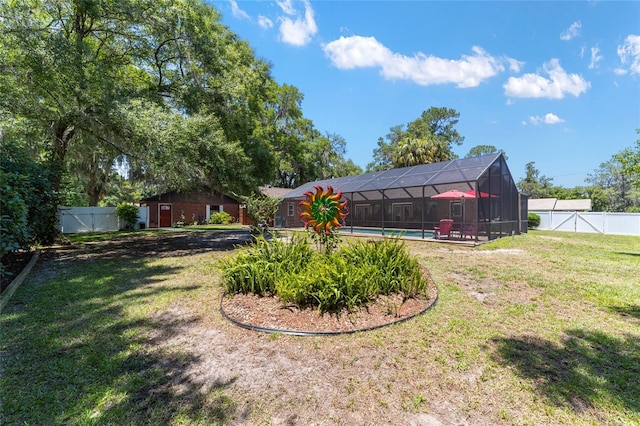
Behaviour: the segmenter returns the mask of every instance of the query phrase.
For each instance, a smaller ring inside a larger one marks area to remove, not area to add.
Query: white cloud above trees
[[[617,53],[620,59],[621,66],[615,70],[618,75],[628,74],[640,74],[640,35],[632,35],[627,36],[623,44],[617,47]]]
[[[295,46],[303,46],[309,43],[314,35],[318,32],[317,25],[314,18],[314,12],[309,2],[304,0],[304,16],[300,17],[291,0],[279,1],[277,3],[285,14],[290,16],[279,18],[280,22],[280,40],[285,43]]]
[[[230,0],[232,15],[235,17],[239,19],[244,19],[249,20],[251,19],[249,15],[243,10],[240,8],[236,0]]]
[[[387,79],[394,80],[408,80],[423,86],[452,83],[461,88],[475,87],[479,85],[485,80],[497,75],[505,70],[505,62],[511,70],[519,70],[521,63],[510,58],[496,57],[489,54],[479,47],[472,47],[472,55],[464,55],[459,59],[447,59],[424,54],[419,52],[411,56],[404,55],[392,51],[373,37],[351,36],[340,38],[329,43],[324,46],[324,52],[336,68],[346,70],[358,68],[379,68],[382,76]]]
[[[597,68],[599,63],[603,60],[603,56],[601,55],[600,54],[600,49],[597,47],[592,47],[591,50],[591,59],[588,67],[589,69],[593,69]]]
[[[571,26],[560,34],[560,39],[564,41],[568,41],[571,40],[576,37],[580,34],[581,25],[581,21],[576,21],[571,24]]]
[[[578,74],[568,74],[560,65],[559,60],[555,58],[544,64],[541,73],[528,73],[518,77],[510,77],[504,86],[506,97],[525,98],[534,98],[561,99],[568,95],[579,96],[590,88],[591,84]]]
[[[272,20],[265,16],[259,14],[258,19],[258,23],[260,27],[264,29],[268,29],[273,28],[274,24],[273,24]]]
[[[534,125],[547,124],[556,124],[564,122],[565,120],[552,113],[548,113],[543,116],[533,116],[529,117],[529,122]]]
[[[285,14],[290,15],[295,15],[296,11],[293,5],[293,1],[291,0],[280,0],[276,1],[277,4]]]

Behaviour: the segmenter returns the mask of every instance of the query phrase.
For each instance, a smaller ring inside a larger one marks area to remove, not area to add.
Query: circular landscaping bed
[[[257,239],[254,244],[232,257],[222,261],[224,294],[220,302],[221,314],[235,324],[248,329],[266,332],[301,335],[318,335],[347,333],[369,330],[410,319],[434,306],[438,297],[437,288],[426,270],[419,265],[416,259],[410,257],[403,243],[397,240],[359,242],[343,245],[330,254],[313,248],[306,237],[295,236],[289,241]]]
[[[220,309],[223,316],[238,326],[253,330],[266,332],[299,335],[318,335],[339,334],[370,330],[410,319],[428,310],[436,304],[438,296],[437,288],[433,283],[429,289],[429,298],[410,298],[405,300],[399,295],[381,296],[373,302],[352,312],[345,310],[339,313],[326,313],[322,314],[316,309],[308,308],[302,309],[294,305],[285,305],[276,296],[258,296],[254,294],[240,294],[223,296],[220,303]]]

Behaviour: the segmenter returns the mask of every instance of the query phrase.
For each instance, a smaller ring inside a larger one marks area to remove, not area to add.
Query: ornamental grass
[[[381,295],[399,294],[406,298],[427,296],[428,282],[422,275],[419,263],[409,253],[404,243],[397,239],[388,239],[372,242],[360,241],[342,245],[336,251],[329,252],[314,250],[308,235],[294,234],[289,241],[258,237],[253,245],[233,256],[220,261],[223,272],[223,288],[227,294],[250,293],[262,296],[276,296],[284,304],[294,304],[301,308],[316,308],[321,312],[339,312],[344,309],[350,310],[367,305]]]

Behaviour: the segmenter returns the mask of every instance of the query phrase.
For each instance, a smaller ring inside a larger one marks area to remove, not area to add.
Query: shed
[[[453,227],[459,237],[469,236],[477,241],[481,239],[490,240],[527,231],[527,197],[519,193],[503,155],[499,153],[389,170],[307,183],[287,193],[279,213],[284,219],[284,227],[300,227],[304,225],[299,218],[298,202],[305,198],[305,192],[314,191],[314,186],[330,186],[341,191],[348,202],[349,213],[345,222],[345,231],[361,229],[368,233],[373,230],[400,232],[424,238],[433,237],[434,227],[439,225],[441,219],[454,219]]]
[[[212,213],[225,211],[237,221],[241,221],[241,215],[240,202],[232,196],[216,191],[193,191],[181,193],[176,191],[172,191],[141,199],[140,206],[149,206],[149,228],[170,227],[178,222],[195,223],[204,223],[208,221]]]
[[[259,189],[261,193],[267,196],[275,198],[283,198],[286,194],[292,190],[291,188],[287,188],[268,186],[261,186]]]
[[[592,208],[591,199],[582,199],[560,200],[553,198],[541,198],[537,199],[528,199],[528,210],[531,211],[591,211]]]

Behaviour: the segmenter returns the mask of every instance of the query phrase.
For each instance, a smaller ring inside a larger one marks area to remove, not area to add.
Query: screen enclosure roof
[[[369,191],[380,191],[392,189],[419,187],[430,185],[439,185],[462,182],[475,181],[503,154],[497,153],[474,157],[458,159],[442,162],[413,166],[338,178],[322,180],[307,183],[285,194],[284,199],[303,198],[306,191],[314,191],[314,186],[320,186],[325,187],[329,185],[343,193],[349,193]]]

